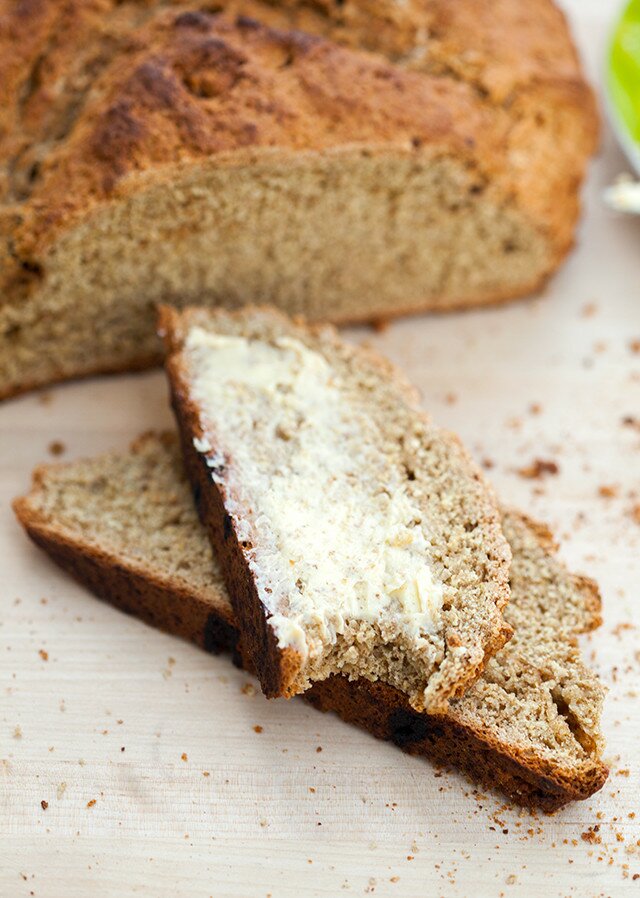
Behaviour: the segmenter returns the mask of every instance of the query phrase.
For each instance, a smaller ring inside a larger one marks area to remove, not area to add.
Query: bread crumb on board
[[[49,453],[55,457],[60,456],[66,451],[66,446],[62,441],[58,440],[54,440],[49,443],[48,448]]]
[[[540,479],[546,475],[550,475],[554,476],[558,474],[560,470],[559,465],[554,460],[535,459],[532,463],[517,470],[518,475],[526,479]]]

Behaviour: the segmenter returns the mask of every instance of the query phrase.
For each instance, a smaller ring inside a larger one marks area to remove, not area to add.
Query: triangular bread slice
[[[336,677],[315,684],[304,696],[319,709],[329,710],[416,755],[455,765],[475,781],[501,790],[519,803],[554,809],[573,799],[585,798],[601,787],[608,773],[601,759],[600,715],[603,690],[594,673],[582,663],[575,635],[598,626],[600,603],[594,582],[571,574],[557,560],[549,532],[515,512],[503,512],[503,527],[514,552],[511,573],[512,598],[504,614],[516,630],[513,639],[488,663],[483,675],[464,697],[451,702],[445,714],[415,713],[402,693],[382,683]],[[15,502],[16,513],[30,535],[54,560],[103,599],[170,633],[182,636],[211,651],[238,650],[238,630],[222,576],[196,512],[174,434],[142,436],[128,451],[115,452],[92,459],[38,468],[30,495]]]
[[[199,497],[199,509],[222,567],[246,649],[267,696],[291,696],[334,674],[382,681],[405,692],[416,710],[443,708],[449,698],[463,693],[510,634],[501,612],[508,599],[509,547],[503,535],[494,493],[457,438],[436,427],[420,408],[416,392],[389,363],[369,351],[344,343],[332,327],[310,328],[270,309],[250,308],[234,313],[193,308],[182,311],[163,308],[159,325],[168,349],[167,366],[187,470]]]

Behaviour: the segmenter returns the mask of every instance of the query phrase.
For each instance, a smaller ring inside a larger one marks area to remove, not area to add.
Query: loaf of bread
[[[313,320],[362,321],[412,312],[501,301],[538,289],[571,247],[578,208],[578,189],[598,131],[593,99],[585,82],[562,14],[547,0],[227,0],[94,0],[78,2],[0,0],[0,398],[48,382],[91,373],[137,369],[160,361],[160,348],[154,333],[155,305],[159,300],[236,307],[248,301],[270,303]]]
[[[553,810],[569,801],[587,797],[602,786],[608,773],[601,759],[600,713],[603,687],[581,660],[575,636],[600,624],[598,591],[591,580],[570,574],[557,560],[549,532],[515,512],[502,512],[502,526],[512,547],[511,600],[504,613],[516,634],[487,665],[483,675],[464,697],[451,702],[445,714],[433,715],[414,711],[402,693],[382,683],[336,677],[315,684],[304,697],[323,711],[332,711],[383,739],[391,740],[407,752],[456,766],[480,785],[500,790],[519,803]],[[235,620],[219,567],[197,516],[175,434],[143,436],[128,450],[88,460],[38,468],[30,495],[15,502],[16,513],[32,539],[58,563],[99,596],[148,623],[192,641],[210,651],[241,652]]]
[[[330,326],[307,327],[267,308],[248,307],[237,312],[161,307],[159,327],[167,346],[166,365],[187,467],[216,552],[222,564],[247,653],[268,696],[291,696],[334,674],[383,681],[403,691],[417,709],[442,707],[450,697],[462,693],[511,634],[500,613],[508,599],[509,554],[493,492],[456,437],[437,428],[421,410],[416,393],[390,364],[370,351],[344,343]]]

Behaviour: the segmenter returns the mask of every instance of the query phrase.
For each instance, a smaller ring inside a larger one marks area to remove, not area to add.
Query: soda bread
[[[340,0],[221,0],[215,3],[193,0],[0,1],[0,398],[52,381],[90,373],[140,368],[161,360],[154,328],[157,301],[237,306],[248,300],[271,303],[312,320],[355,321],[504,300],[538,289],[571,247],[578,208],[578,189],[597,134],[596,112],[562,15],[549,0]]]
[[[384,681],[405,692],[416,709],[440,706],[478,677],[486,658],[500,648],[511,633],[500,613],[508,598],[509,549],[502,534],[495,496],[456,438],[435,427],[421,410],[415,392],[388,363],[371,353],[344,343],[330,326],[309,328],[271,310],[249,307],[235,313],[191,308],[180,312],[163,306],[159,326],[168,350],[166,366],[182,439],[186,465],[199,496],[199,506],[225,574],[246,649],[268,696],[292,695],[333,674]]]
[[[603,691],[595,675],[581,661],[575,635],[596,627],[600,621],[598,590],[590,580],[570,574],[557,560],[549,532],[514,512],[502,512],[502,527],[512,547],[511,600],[504,613],[516,634],[487,665],[481,678],[462,698],[451,701],[445,713],[437,715],[415,712],[402,693],[380,682],[334,677],[314,685],[304,697],[321,710],[329,710],[414,754],[457,766],[477,783],[501,790],[519,803],[552,810],[573,799],[586,798],[603,785],[608,772],[601,759],[600,711]],[[29,534],[54,560],[101,597],[157,627],[190,640],[210,651],[230,650],[239,655],[238,630],[222,576],[196,512],[175,435],[143,436],[128,451],[114,452],[94,459],[38,468],[30,495],[15,502],[16,513]]]

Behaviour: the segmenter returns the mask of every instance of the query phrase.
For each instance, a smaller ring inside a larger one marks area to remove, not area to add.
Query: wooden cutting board
[[[640,220],[616,216],[602,207],[600,190],[626,166],[606,132],[602,153],[591,171],[579,248],[543,296],[496,310],[399,322],[383,333],[357,329],[351,336],[369,340],[408,370],[437,421],[458,431],[478,458],[486,464],[501,497],[551,524],[562,539],[566,562],[598,578],[605,600],[605,624],[584,646],[610,688],[605,717],[612,776],[600,795],[548,818],[513,809],[496,796],[481,794],[455,773],[443,773],[297,701],[265,702],[252,679],[229,663],[154,631],[93,599],[29,544],[13,518],[8,501],[28,487],[31,468],[64,446],[63,460],[125,445],[142,430],[172,425],[162,373],[87,381],[23,398],[0,406],[0,560],[2,600],[0,639],[0,752],[3,776],[0,794],[0,895],[78,898],[96,896],[332,896],[342,894],[389,896],[616,896],[640,894],[640,778],[638,770],[640,675],[640,428],[623,420],[640,417]],[[573,1],[575,26],[592,71],[598,76],[608,14],[604,4]],[[559,474],[531,480],[516,473],[537,459],[557,462]]]

